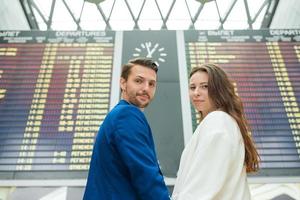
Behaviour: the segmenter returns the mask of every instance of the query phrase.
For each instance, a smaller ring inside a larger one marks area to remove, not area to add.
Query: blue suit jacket
[[[83,200],[132,200],[169,200],[169,194],[158,165],[151,129],[144,115],[139,108],[130,104],[123,100],[121,100],[106,117],[99,131],[95,142],[84,196]]]

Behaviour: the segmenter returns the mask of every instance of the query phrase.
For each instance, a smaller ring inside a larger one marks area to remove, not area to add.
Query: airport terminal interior
[[[246,116],[251,128],[251,134],[261,158],[259,172],[247,174],[252,200],[300,200],[300,0],[294,0],[38,0],[0,0],[0,200],[81,200],[83,196],[95,138],[106,115],[120,101],[120,82],[121,66],[129,60],[136,57],[145,57],[153,59],[159,68],[156,94],[154,100],[144,111],[151,127],[159,164],[170,193],[173,191],[182,151],[192,136],[199,122],[199,115],[191,105],[188,93],[188,74],[192,68],[205,63],[216,63],[226,71],[234,82],[235,90],[243,102]]]

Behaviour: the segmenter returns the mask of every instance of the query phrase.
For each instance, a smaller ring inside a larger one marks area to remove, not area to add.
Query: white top
[[[195,131],[191,139],[185,148],[182,154],[177,178],[173,192],[172,198],[175,200],[247,200],[251,199],[250,191],[247,181],[246,169],[244,165],[244,156],[245,152],[243,140],[238,126],[235,120],[229,115],[222,111],[215,111],[210,113],[204,118]]]

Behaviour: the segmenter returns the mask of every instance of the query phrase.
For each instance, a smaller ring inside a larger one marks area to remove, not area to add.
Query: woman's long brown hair
[[[250,129],[249,125],[245,116],[243,105],[241,100],[239,96],[235,92],[233,83],[230,80],[225,72],[219,67],[217,65],[208,63],[197,67],[194,67],[191,71],[189,77],[191,77],[195,73],[200,71],[208,73],[208,93],[216,108],[221,110],[227,113],[233,117],[236,121],[240,129],[243,139],[245,147],[245,164],[247,172],[254,172],[258,171],[260,158],[250,134]]]

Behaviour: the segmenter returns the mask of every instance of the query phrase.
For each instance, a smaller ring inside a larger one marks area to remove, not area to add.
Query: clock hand
[[[152,56],[152,54],[150,50],[151,43],[147,42],[144,44],[146,44],[147,56],[145,57],[151,58]]]
[[[151,58],[152,56],[152,55],[156,50],[159,45],[156,43],[156,44],[152,50],[150,52]]]

